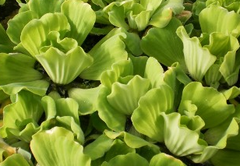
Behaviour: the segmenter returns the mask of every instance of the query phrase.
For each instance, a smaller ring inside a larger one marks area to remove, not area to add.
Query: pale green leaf
[[[70,89],[68,92],[69,97],[70,97],[76,100],[79,105],[79,111],[81,115],[85,115],[90,114],[97,110],[97,106],[96,105],[99,92],[101,86],[97,86],[99,87],[89,89],[85,89],[75,88]]]
[[[39,0],[30,0],[28,4],[30,10],[35,12],[37,14],[38,18],[41,18],[44,14],[49,13],[61,12],[60,11],[62,3],[66,0],[51,0],[47,1]]]
[[[174,157],[164,153],[162,153],[155,155],[150,161],[150,162],[149,166],[186,166],[182,161],[176,158],[174,158]]]
[[[123,6],[119,6],[115,5],[111,8],[110,12],[108,12],[109,17],[109,21],[112,22],[110,23],[118,27],[120,27],[126,30],[130,29],[129,28],[128,24],[125,21],[125,15],[124,8]]]
[[[142,39],[141,43],[141,47],[144,53],[155,58],[161,63],[167,66],[171,66],[174,62],[178,62],[184,67],[185,65],[183,51],[183,46],[182,42],[176,35],[176,30],[181,24],[178,20],[174,19],[172,19],[169,24],[169,25],[163,28],[151,28],[147,33]]]
[[[111,139],[105,135],[102,135],[100,136],[91,143],[87,145],[84,149],[84,153],[91,157],[92,160],[95,160],[99,158],[104,156],[106,152],[108,152],[111,147],[112,147],[113,143],[114,140]]]
[[[97,43],[89,52],[89,54],[93,57],[94,61],[92,65],[87,69],[81,73],[80,77],[86,79],[95,80],[99,80],[102,73],[107,70],[110,69],[113,64],[121,60],[127,59],[128,55],[128,54],[125,49],[125,45],[121,38],[126,35],[120,32],[116,34],[113,34],[111,37],[107,36]]]
[[[46,52],[36,56],[37,59],[45,69],[52,81],[58,84],[67,84],[71,82],[77,77],[78,77],[81,72],[86,68],[91,65],[92,61],[92,58],[87,54],[86,54],[82,48],[78,46],[70,50],[66,53],[63,52],[53,47],[49,48]]]
[[[79,45],[81,45],[93,27],[94,23],[95,23],[96,17],[95,13],[91,8],[91,6],[87,3],[82,2],[84,1],[72,0],[70,1],[65,1],[62,5],[61,9],[63,14],[66,16],[71,27],[71,31],[70,31],[65,35],[68,37],[76,39]]]
[[[110,129],[117,131],[123,131],[125,128],[126,116],[122,113],[118,111],[109,104],[107,99],[107,95],[109,95],[109,91],[108,88],[104,87],[103,86],[100,90],[98,99],[97,104],[98,112],[99,116],[106,124]]]
[[[4,124],[1,129],[2,134],[3,133],[2,137],[6,137],[7,132],[6,130],[10,129],[15,129],[21,131],[21,130],[27,123],[32,122],[37,123],[41,116],[43,112],[43,109],[40,102],[41,97],[33,94],[33,93],[26,91],[22,91],[17,94],[16,95],[16,101],[11,104],[10,104],[4,108],[4,115],[3,124]]]
[[[173,13],[171,8],[167,8],[163,10],[160,12],[156,12],[158,13],[154,14],[149,23],[149,24],[154,26],[158,28],[162,28],[166,27],[171,20],[172,18]]]
[[[199,39],[196,37],[194,37],[190,38],[187,33],[183,26],[182,26],[177,29],[177,34],[181,39],[183,43],[183,47],[184,57],[187,69],[191,76],[193,78],[196,80],[201,81],[207,71],[216,60],[216,57],[212,55],[208,49],[201,46]]]
[[[161,117],[163,121],[164,127],[164,134],[164,142],[169,151],[175,155],[180,156],[186,156],[195,153],[203,152],[201,151],[206,147],[207,143],[204,141],[200,139],[200,136],[198,132],[191,130],[186,126],[185,125],[187,124],[182,124],[183,122],[182,118],[183,119],[179,113],[176,113],[166,114],[163,112]]]
[[[166,112],[169,113],[173,111],[173,103],[174,95],[172,90],[169,86],[165,85],[163,85],[159,87],[161,88],[156,88],[149,91],[139,100],[139,105],[135,111],[133,113],[131,118],[133,124],[137,131],[151,138],[160,142],[164,141],[163,125],[164,125],[162,121],[159,121],[159,117],[162,112]]]
[[[34,135],[32,140],[30,144],[31,150],[34,156],[39,164],[45,166],[64,166],[68,165],[75,166],[83,165],[86,166],[90,166],[91,161],[89,157],[83,153],[83,146],[74,141],[74,136],[72,132],[61,127],[55,127],[50,130],[42,131]]]
[[[31,166],[23,156],[19,154],[14,154],[8,157],[2,162],[1,161],[0,166]]]
[[[134,109],[137,108],[138,104],[138,100],[147,92],[150,86],[150,81],[139,76],[134,76],[126,85],[117,82],[112,85],[111,92],[107,97],[107,101],[108,101],[110,105],[118,111],[126,115],[131,115]]]
[[[73,118],[75,122],[79,125],[80,124],[79,119],[78,109],[79,107],[78,103],[73,99],[69,98],[62,98],[60,99],[59,99],[55,101],[56,105],[57,113],[58,116],[69,116]]]
[[[20,43],[20,39],[21,33],[25,25],[33,19],[37,17],[36,16],[34,12],[30,11],[25,11],[27,12],[21,12],[19,13],[14,17],[12,19],[8,21],[8,24],[7,33],[12,42],[14,42],[16,44]]]
[[[149,165],[147,160],[142,157],[139,155],[135,153],[130,153],[123,155],[119,155],[110,160],[107,164],[105,161],[102,165],[103,166],[121,166],[125,165],[138,166],[147,166]]]
[[[27,55],[21,54],[15,53],[17,54],[10,54],[0,53],[0,67],[1,65],[0,72],[0,76],[1,74],[0,81],[0,85],[19,82],[25,82],[38,80],[42,78],[42,74],[36,70],[34,68],[35,60]]]
[[[234,12],[235,11],[230,11],[230,12],[226,9],[220,6],[216,5],[211,5],[211,6],[204,9],[203,9],[199,15],[199,21],[201,28],[202,32],[208,33],[209,34],[213,32],[220,32],[224,34],[229,35],[231,34],[237,37],[240,35],[240,25],[239,23],[240,19],[240,15]]]
[[[18,93],[19,92],[22,90],[26,90],[38,95],[43,96],[45,95],[49,86],[49,83],[47,81],[43,80],[38,80],[34,81],[26,82],[12,83],[0,86],[0,89],[4,91],[5,93],[9,95]]]
[[[214,88],[210,87],[203,87],[201,83],[197,82],[192,82],[187,85],[184,89],[182,93],[182,99],[179,107],[179,111],[182,113],[187,112],[189,111],[182,105],[185,101],[191,101],[191,105],[192,104],[196,105],[197,108],[196,115],[198,115],[203,119],[205,123],[205,127],[203,128],[209,128],[214,127],[220,124],[225,120],[232,114],[234,113],[235,109],[233,105],[229,104],[227,104],[227,100],[223,94],[219,92]]]
[[[66,32],[70,30],[70,26],[67,19],[63,14],[59,13],[48,13],[39,19],[35,19],[30,21],[23,29],[20,38],[22,44],[25,49],[34,57],[39,54],[42,47],[47,45],[47,40],[48,34],[52,31],[56,31],[60,33],[62,35],[66,33]]]

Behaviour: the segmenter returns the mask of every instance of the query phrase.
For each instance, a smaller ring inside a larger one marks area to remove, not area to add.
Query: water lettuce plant
[[[125,165],[148,166],[191,166],[196,165],[219,166],[225,165],[232,166],[238,166],[240,162],[240,127],[240,103],[239,73],[240,65],[239,50],[240,22],[240,3],[233,0],[121,0],[16,0],[19,6],[18,12],[4,25],[0,25],[0,166],[14,165],[19,166],[76,166],[80,165],[93,166],[120,166]],[[6,5],[6,1],[2,0],[0,5]]]

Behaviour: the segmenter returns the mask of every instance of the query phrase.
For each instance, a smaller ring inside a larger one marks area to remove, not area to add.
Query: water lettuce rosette
[[[98,112],[100,117],[107,125],[111,129],[118,131],[124,131],[126,126],[126,122],[136,108],[137,108],[139,99],[149,90],[153,88],[157,87],[163,82],[161,82],[163,75],[163,70],[161,66],[156,59],[144,57],[134,58],[122,61],[113,65],[111,70],[104,72],[101,77],[101,82],[102,86],[99,92],[98,103]]]
[[[202,163],[206,161],[216,154],[217,151],[226,147],[228,138],[238,135],[238,121],[234,117],[235,117],[234,113],[238,112],[232,104],[227,104],[227,100],[224,95],[213,88],[209,87],[203,87],[199,82],[191,82],[184,87],[178,111],[172,109],[174,99],[169,96],[162,94],[166,94],[167,88],[154,89],[149,91],[140,99],[138,108],[133,113],[131,118],[133,123],[133,125],[138,132],[148,136],[150,138],[165,144],[169,151],[175,155],[180,157],[184,156],[190,159],[196,163]],[[164,105],[159,102],[155,102],[160,99],[163,100]]]

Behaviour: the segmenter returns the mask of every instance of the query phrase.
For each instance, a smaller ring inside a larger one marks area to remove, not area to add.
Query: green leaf
[[[11,166],[9,165],[14,166],[12,165],[17,166],[31,166],[23,156],[19,154],[14,154],[10,156],[5,159],[4,161],[0,163],[0,166]]]
[[[173,13],[171,8],[166,8],[160,12],[158,12],[155,14],[154,14],[149,23],[149,24],[154,26],[155,27],[159,28],[163,28],[167,26],[171,20],[172,18]]]
[[[194,37],[190,38],[187,33],[183,26],[182,26],[177,29],[177,34],[181,39],[182,40],[184,49],[183,48],[184,54],[184,56],[187,69],[191,76],[191,77],[195,79],[195,80],[202,81],[202,79],[206,73],[207,71],[216,60],[216,57],[212,55],[208,49],[201,46],[199,39],[196,37]]]
[[[151,58],[148,58],[144,72],[144,78],[146,78],[150,80],[151,84],[151,88],[155,88],[160,86],[163,83],[164,71],[162,67],[159,63],[155,58],[149,57]]]
[[[4,108],[4,114],[3,125],[1,129],[1,135],[2,137],[6,137],[8,132],[6,131],[12,129],[17,131],[21,131],[27,124],[33,122],[36,124],[42,115],[43,111],[43,109],[41,105],[40,100],[41,97],[33,94],[33,93],[26,91],[22,91],[17,94],[16,95],[16,101],[12,101],[13,103],[9,105]]]
[[[191,157],[190,156],[191,160],[192,160],[197,163],[201,163],[206,161],[213,157],[219,149],[223,149],[226,148],[228,138],[235,136],[238,134],[238,130],[239,128],[236,120],[233,118],[226,122],[213,128],[211,128],[205,133],[204,134],[204,138],[207,142],[210,145],[204,149],[202,153],[198,155],[198,154]]]
[[[147,160],[142,157],[139,155],[135,153],[129,153],[125,155],[119,155],[110,160],[107,164],[107,162],[105,162],[100,166],[121,166],[125,165],[138,166],[147,166],[149,165]]]
[[[82,73],[81,73],[80,77],[86,79],[95,80],[99,80],[102,73],[107,70],[111,68],[111,65],[121,60],[127,59],[128,55],[128,54],[125,49],[125,45],[121,38],[126,35],[124,33],[120,32],[113,34],[114,32],[119,30],[113,30],[110,34],[106,36],[95,45],[89,52],[89,54],[93,57],[94,61],[92,65]]]
[[[17,54],[10,54],[0,53],[0,67],[1,65],[0,72],[0,76],[1,74],[0,81],[0,85],[19,82],[25,82],[38,80],[42,78],[42,74],[34,69],[35,60],[27,55],[21,54],[15,53]]]
[[[57,115],[60,116],[69,116],[73,118],[75,122],[79,125],[80,124],[79,119],[78,109],[79,107],[78,103],[73,99],[69,98],[62,98],[60,99],[59,99],[55,101],[56,103]]]
[[[90,114],[97,110],[97,105],[96,105],[99,92],[101,86],[97,86],[99,87],[89,89],[85,89],[75,88],[70,89],[68,92],[69,97],[70,97],[76,100],[79,106],[79,111],[81,115],[85,115]]]
[[[189,110],[185,108],[184,103],[189,101],[191,104],[195,105],[197,109],[196,114],[197,115],[198,115],[203,119],[205,123],[205,127],[203,128],[209,128],[214,127],[220,124],[225,120],[232,114],[234,113],[235,109],[233,105],[229,104],[227,104],[227,100],[223,94],[219,92],[214,88],[210,87],[203,87],[201,83],[197,82],[192,82],[187,85],[184,89],[182,93],[182,99],[179,107],[179,111],[183,114],[188,114]],[[193,94],[197,94],[198,95],[193,95]]]
[[[209,34],[213,32],[219,32],[228,35],[232,34],[233,36],[238,37],[240,34],[240,27],[239,23],[240,19],[240,15],[234,12],[235,11],[228,12],[228,10],[220,6],[215,5],[211,5],[210,7],[203,9],[201,13],[199,15],[199,21],[201,28],[202,32],[208,33]]]
[[[137,131],[151,138],[160,142],[164,141],[163,125],[164,125],[162,121],[159,121],[159,117],[162,112],[166,112],[169,113],[173,111],[173,103],[174,95],[172,90],[169,86],[165,85],[163,85],[158,88],[152,89],[147,92],[139,101],[139,105],[135,111],[134,109],[134,111],[131,118],[133,124]]]
[[[81,165],[90,166],[91,161],[89,157],[83,153],[83,146],[74,141],[74,137],[72,133],[70,131],[60,127],[55,127],[50,130],[40,132],[34,135],[30,145],[32,152],[37,161],[40,165],[49,165],[56,166],[54,165],[63,166],[69,165],[73,166],[77,166]]]
[[[200,139],[200,137],[199,133],[188,128],[187,124],[184,124],[184,117],[183,117],[178,113],[165,114],[164,111],[161,115],[163,121],[164,127],[164,142],[166,146],[169,150],[172,153],[178,156],[185,156],[190,155],[195,153],[197,154],[203,151],[207,144],[206,142]]]
[[[108,152],[111,147],[112,147],[113,143],[114,140],[111,139],[105,135],[102,135],[100,136],[91,143],[87,145],[84,149],[84,154],[85,154],[91,157],[92,160],[95,160],[99,158],[104,156],[106,152]]]
[[[169,26],[167,26],[163,28],[151,28],[147,33],[142,39],[141,43],[141,47],[144,53],[157,59],[158,61],[166,66],[171,66],[174,62],[178,62],[184,67],[185,65],[183,51],[183,45],[181,41],[177,36],[176,38],[176,29],[182,24],[176,19],[172,19],[168,25]],[[174,47],[171,46],[174,45]]]
[[[109,128],[114,130],[117,131],[123,131],[125,127],[126,117],[127,116],[118,111],[109,104],[107,99],[107,95],[109,95],[109,91],[106,87],[102,87],[99,92],[99,95],[97,103],[98,112],[99,116],[106,124]]]
[[[210,161],[215,165],[213,166],[221,166],[225,165],[232,166],[238,166],[240,162],[240,157],[239,159],[240,151],[237,151],[225,149],[219,151],[212,157]]]
[[[40,18],[45,14],[47,13],[51,13],[60,12],[61,7],[62,3],[66,0],[51,0],[47,1],[37,0],[30,0],[28,3],[29,8],[30,10],[35,12],[37,14],[38,18]],[[39,7],[40,6],[42,7]]]
[[[126,115],[131,115],[134,109],[137,108],[138,102],[139,99],[148,91],[150,84],[150,82],[146,79],[142,78],[138,76],[134,76],[126,85],[117,82],[112,85],[112,89],[111,93],[107,96],[107,100],[111,106],[117,110],[118,111]]]
[[[0,48],[1,52],[3,52],[7,53],[12,52],[14,44],[13,46],[13,44],[9,38],[9,37],[6,32],[3,26],[2,25],[1,23],[0,26]]]
[[[45,69],[52,81],[58,84],[67,84],[71,82],[76,78],[77,78],[82,71],[91,65],[92,61],[92,58],[87,54],[86,54],[82,48],[78,46],[70,50],[66,53],[63,52],[53,47],[49,48],[46,52],[36,56],[37,59]]]
[[[36,14],[32,11],[24,11],[26,12],[21,12],[19,13],[14,17],[10,20],[9,19],[8,24],[7,33],[12,42],[14,42],[16,44],[20,43],[20,39],[21,33],[23,29],[26,25],[29,22],[35,18],[37,18]]]
[[[174,158],[174,157],[164,153],[160,153],[160,154],[154,156],[151,160],[149,166],[165,166],[163,165],[168,166],[186,166],[182,161],[176,158]]]
[[[49,86],[49,83],[47,81],[43,80],[38,80],[34,81],[26,82],[12,83],[0,86],[0,89],[4,91],[7,95],[16,94],[21,91],[24,90],[32,92],[32,93],[40,96],[44,96],[46,93]]]
[[[84,1],[72,0],[70,1],[65,1],[62,5],[61,9],[63,14],[66,16],[71,27],[71,31],[70,31],[65,35],[68,37],[76,39],[79,45],[81,45],[93,27],[94,23],[95,23],[96,17],[95,13],[91,8],[91,6],[87,3],[82,2]]]
[[[124,8],[123,6],[119,6],[115,5],[111,8],[110,12],[108,12],[109,17],[109,21],[112,22],[110,23],[118,27],[120,27],[126,30],[130,29],[129,28],[129,26],[125,21],[125,15]]]
[[[70,30],[70,26],[67,19],[63,14],[59,13],[48,13],[43,16],[39,19],[35,19],[30,21],[23,29],[20,37],[21,43],[26,50],[34,57],[39,54],[40,54],[40,50],[43,46],[47,46],[48,44],[47,40],[48,34],[52,31],[56,31],[60,33],[60,36],[64,35],[66,32]]]

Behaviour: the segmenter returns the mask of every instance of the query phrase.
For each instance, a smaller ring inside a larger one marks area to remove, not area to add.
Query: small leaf
[[[160,153],[160,154],[154,156],[151,160],[149,166],[186,166],[181,160],[174,158],[174,157],[164,153]]]

